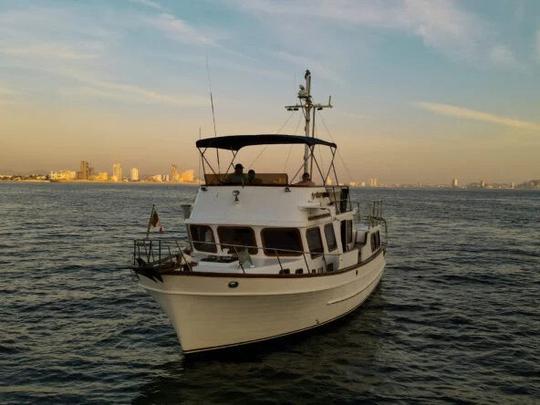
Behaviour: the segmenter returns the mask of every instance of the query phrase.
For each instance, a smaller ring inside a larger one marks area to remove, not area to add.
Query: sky
[[[322,111],[318,119],[317,136],[338,143],[338,168],[342,181],[358,181],[376,177],[383,183],[447,184],[455,176],[462,182],[519,182],[540,177],[540,2],[535,0],[388,0],[384,1],[322,0],[281,1],[259,0],[170,1],[166,0],[64,1],[0,0],[0,174],[42,172],[64,169],[78,170],[79,160],[88,160],[96,170],[111,171],[113,162],[120,162],[124,168],[139,167],[146,174],[168,172],[171,162],[183,170],[198,167],[198,155],[194,143],[201,131],[202,137],[214,136],[208,89],[214,94],[217,134],[302,133],[301,115],[288,113],[282,106],[293,104],[306,67],[312,71],[312,92],[316,101],[325,102],[330,94],[335,108]],[[248,152],[243,160],[259,171],[281,172],[295,167],[302,151],[266,148],[262,153]]]

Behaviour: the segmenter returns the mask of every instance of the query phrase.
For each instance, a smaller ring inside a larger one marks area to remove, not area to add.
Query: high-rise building
[[[140,180],[139,168],[132,168],[130,172],[130,181],[131,181],[135,182]]]
[[[180,178],[180,182],[185,183],[190,183],[194,182],[194,171],[192,168],[181,173]]]
[[[108,181],[108,177],[109,177],[107,172],[98,172],[97,174],[93,176],[94,181]]]
[[[376,187],[378,186],[378,182],[377,178],[370,178],[369,181],[369,187]]]
[[[452,182],[452,186],[453,188],[457,188],[458,186],[458,180],[457,178],[453,178]]]
[[[83,180],[88,180],[90,175],[90,167],[88,162],[86,161],[81,161],[80,164],[80,170],[78,173],[78,179]]]
[[[121,181],[123,180],[123,176],[121,164],[119,163],[114,163],[113,166],[113,171],[112,180],[116,182]]]
[[[176,165],[175,164],[171,164],[170,174],[169,178],[171,182],[175,182],[179,181],[180,178],[178,170]]]
[[[480,183],[480,187],[482,188],[486,188],[486,184],[485,180],[481,180]]]

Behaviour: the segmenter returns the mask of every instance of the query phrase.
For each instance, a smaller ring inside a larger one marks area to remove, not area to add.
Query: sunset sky
[[[165,0],[51,1],[0,0],[0,173],[46,172],[59,169],[78,169],[79,160],[88,160],[98,170],[111,171],[113,161],[122,163],[125,169],[136,165],[144,173],[167,172],[171,162],[183,169],[197,168],[198,156],[194,144],[200,127],[204,137],[213,135],[206,64],[207,56],[216,109],[218,134],[274,133],[286,122],[281,133],[301,132],[298,115],[292,116],[282,106],[295,102],[296,91],[307,67],[313,72],[313,96],[324,103],[331,94],[335,109],[322,111],[325,125],[318,126],[318,136],[336,140],[347,168],[339,167],[345,181],[377,177],[382,183],[449,183],[454,176],[464,183],[473,181],[506,182],[540,178],[540,0],[439,1],[435,0],[336,1],[169,1]],[[256,170],[283,171],[284,154],[267,149],[256,162]]]

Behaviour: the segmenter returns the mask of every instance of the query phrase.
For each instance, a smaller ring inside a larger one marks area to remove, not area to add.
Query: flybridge
[[[289,181],[288,173],[256,173],[257,181],[248,185],[292,185],[297,177],[301,177],[307,172],[312,180],[314,171],[318,174],[319,186],[324,186],[329,184],[330,175],[333,174],[335,184],[339,184],[335,167],[334,160],[337,149],[337,144],[316,138],[293,135],[282,135],[261,134],[257,135],[246,135],[226,136],[197,140],[196,145],[200,153],[206,185],[229,185],[230,171],[235,167],[235,160],[239,150],[247,146],[300,144],[304,145],[308,151],[307,160],[305,159]],[[209,148],[219,150],[230,150],[232,156],[225,173],[221,173],[218,164],[217,171],[208,159],[207,154]],[[331,157],[328,167],[323,167],[321,162],[316,159],[315,152],[315,146],[324,146],[330,149]],[[306,161],[310,162],[310,168],[306,171],[305,166]]]
[[[231,183],[229,173],[235,165],[235,159],[240,149],[248,146],[269,145],[284,145],[301,144],[305,146],[302,164],[290,179],[288,173],[257,173],[257,181],[253,181],[248,185],[292,185],[297,176],[310,180],[305,182],[314,187],[313,178],[314,170],[320,179],[319,186],[331,184],[329,175],[333,174],[335,184],[339,184],[334,163],[337,147],[335,143],[326,141],[315,137],[315,124],[316,112],[326,108],[332,108],[330,97],[326,105],[313,103],[311,93],[311,71],[306,70],[305,76],[306,84],[300,86],[297,104],[284,107],[289,111],[297,111],[302,110],[305,121],[305,136],[281,134],[233,135],[201,139],[195,143],[201,155],[201,161],[205,177],[206,185],[225,185]],[[331,158],[328,167],[322,167],[322,161],[318,161],[314,152],[316,146],[325,146],[330,148]],[[224,173],[221,172],[219,150],[227,150],[232,153],[232,157]],[[207,148],[216,149],[217,169],[208,161]]]

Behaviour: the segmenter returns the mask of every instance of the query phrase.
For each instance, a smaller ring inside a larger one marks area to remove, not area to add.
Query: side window
[[[320,256],[324,252],[321,235],[319,227],[315,227],[307,230],[306,233],[306,237],[311,257],[313,259]]]
[[[352,224],[353,226],[353,221],[351,220],[347,220],[346,223],[347,223],[346,232],[346,237],[345,239],[347,243],[352,243],[353,239],[353,233],[352,228],[353,230]]]
[[[341,229],[341,237],[343,252],[345,252],[348,250],[347,247],[348,244],[352,243],[353,236],[352,231],[352,220],[343,220],[340,225]]]
[[[251,254],[257,254],[258,250],[254,232],[252,228],[248,227],[233,227],[219,226],[217,229],[219,240],[221,244],[221,249],[226,249],[230,247],[230,245],[251,247],[247,250]]]
[[[205,225],[190,225],[189,229],[194,248],[200,251],[215,253],[217,252],[217,248],[215,244],[214,236],[212,230],[209,226]]]
[[[299,230],[296,228],[266,228],[261,231],[261,236],[263,245],[264,253],[269,256],[297,256],[302,254],[303,248]]]
[[[331,222],[330,224],[326,224],[324,227],[324,231],[328,248],[330,252],[335,250],[337,247],[333,224]]]

